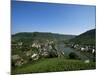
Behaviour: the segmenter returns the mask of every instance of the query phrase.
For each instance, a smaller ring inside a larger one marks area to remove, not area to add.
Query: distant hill
[[[77,36],[74,38],[69,41],[71,42],[80,44],[84,44],[95,45],[96,41],[96,29],[92,29],[92,30],[87,31],[83,33],[78,36]]]
[[[62,41],[71,39],[75,37],[75,35],[65,35],[52,33],[48,33],[44,32],[46,33],[42,32],[22,32],[20,33],[19,33],[12,35],[12,41],[21,41],[19,40],[24,41],[22,40],[26,41],[25,40],[29,41],[38,40],[53,40]]]

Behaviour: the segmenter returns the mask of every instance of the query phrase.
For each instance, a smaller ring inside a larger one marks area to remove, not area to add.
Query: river
[[[93,54],[86,52],[82,52],[78,50],[76,50],[72,48],[65,46],[65,44],[64,43],[60,43],[59,45],[58,43],[58,49],[61,51],[63,51],[65,56],[67,56],[72,52],[76,53],[81,59],[82,60],[92,60],[92,62],[94,57]]]

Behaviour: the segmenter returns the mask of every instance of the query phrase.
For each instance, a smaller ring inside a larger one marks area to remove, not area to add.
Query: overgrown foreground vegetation
[[[96,67],[95,62],[93,62],[85,63],[84,61],[80,60],[76,60],[61,58],[48,58],[46,59],[41,59],[37,61],[33,62],[32,62],[29,64],[25,64],[21,66],[17,67],[14,69],[12,67],[12,75],[19,74],[35,73],[46,72],[50,72],[63,71],[67,71],[80,70],[84,70],[95,69]]]

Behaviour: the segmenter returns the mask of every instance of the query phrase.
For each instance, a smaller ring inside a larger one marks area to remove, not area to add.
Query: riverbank
[[[60,51],[62,51],[63,49],[64,55],[66,58],[69,58],[69,54],[72,52],[73,52],[78,55],[81,60],[88,60],[93,61],[94,59],[94,57],[92,53],[87,52],[83,52],[79,50],[75,49],[65,45],[64,43],[60,43],[58,46]]]

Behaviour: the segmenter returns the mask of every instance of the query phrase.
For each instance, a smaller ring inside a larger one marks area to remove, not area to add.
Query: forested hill
[[[77,36],[69,41],[72,42],[80,44],[88,44],[92,45],[90,44],[95,45],[96,39],[96,29],[92,29],[92,30],[87,31],[83,33],[78,36]]]
[[[24,40],[31,40],[29,41],[36,40],[47,40],[45,39],[50,40],[59,40],[60,41],[67,40],[71,39],[75,37],[75,35],[65,35],[52,33],[40,32],[20,32],[22,33],[17,33],[13,35],[12,36],[12,40],[17,40],[15,41]]]

